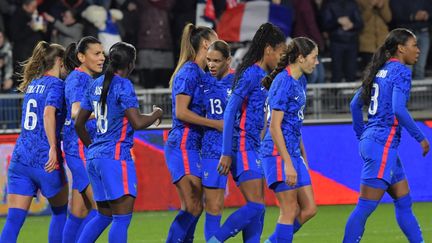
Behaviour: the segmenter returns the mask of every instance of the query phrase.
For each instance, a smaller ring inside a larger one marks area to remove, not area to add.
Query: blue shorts
[[[175,148],[166,145],[164,148],[167,166],[171,175],[172,183],[178,182],[183,176],[188,175],[193,175],[201,178],[201,163],[200,154],[198,150],[182,150],[179,148]]]
[[[115,200],[125,195],[130,195],[136,198],[137,192],[137,180],[135,166],[133,160],[96,159],[92,159],[87,161],[87,168],[91,185],[94,193],[94,199],[99,202]]]
[[[79,190],[77,191],[82,192],[86,189],[90,182],[88,176],[87,171],[85,167],[85,159],[84,161],[79,157],[68,155],[65,156],[65,157],[67,165],[71,172],[72,176],[72,189]]]
[[[297,184],[294,186],[290,186],[285,183],[286,179],[284,168],[284,162],[280,156],[273,156],[269,157],[263,158],[263,166],[266,179],[268,187],[276,192],[296,189],[304,186],[311,185],[311,181],[309,172],[307,167],[302,157],[291,157],[292,162],[293,166],[297,173]]]
[[[245,181],[256,179],[257,175],[260,175],[260,179],[264,177],[263,169],[261,163],[261,161],[256,151],[237,151],[232,158],[231,172],[233,176],[234,181],[238,184]],[[256,173],[248,173],[248,175],[255,175],[242,178],[241,179],[241,175],[248,171],[252,171]]]
[[[220,175],[218,171],[217,172],[217,168],[219,161],[219,159],[202,159],[201,163],[202,167],[202,185],[206,187],[213,188],[226,189],[227,180],[227,176],[223,175]]]
[[[36,196],[38,189],[40,189],[43,196],[47,198],[51,198],[57,195],[61,190],[67,183],[67,179],[64,168],[62,164],[59,168],[50,173],[46,172],[45,169],[26,166],[18,163],[10,163],[8,170],[8,175],[7,192],[10,194],[15,194],[29,196]]]
[[[361,177],[362,180],[367,179],[372,179],[377,178],[383,180],[390,185],[392,185],[406,178],[403,166],[399,159],[396,148],[388,148],[370,139],[362,139],[359,144],[359,148],[360,154],[364,162]]]

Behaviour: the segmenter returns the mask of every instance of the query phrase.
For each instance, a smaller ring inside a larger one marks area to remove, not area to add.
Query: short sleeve
[[[182,71],[178,73],[174,79],[173,92],[175,96],[181,94],[187,95],[192,97],[194,94],[196,88],[199,83],[201,77],[197,74],[196,70],[193,69],[185,66],[185,70],[180,70]]]
[[[393,79],[394,89],[396,89],[399,91],[401,91],[408,99],[410,91],[411,87],[411,71],[408,67],[404,66],[401,66],[395,73],[395,75]]]
[[[91,87],[93,86],[89,86],[84,92],[85,95],[83,97],[81,101],[80,106],[81,108],[89,111],[93,111],[93,108],[91,98]]]
[[[88,81],[88,79],[83,75],[85,74],[76,74],[75,77],[69,80],[68,80],[70,87],[71,92],[70,95],[69,99],[71,104],[75,103],[76,102],[81,102],[84,96]]]
[[[45,104],[45,106],[52,106],[56,108],[57,109],[63,109],[64,101],[64,82],[59,79],[53,79],[50,84],[49,87]]]
[[[117,99],[123,111],[124,111],[130,108],[139,108],[139,106],[136,94],[133,86],[131,81],[127,79],[125,79],[115,85],[118,87],[116,91],[117,95]]]
[[[287,109],[287,107],[290,95],[290,85],[291,87],[289,80],[286,75],[282,75],[285,73],[280,73],[282,74],[277,75],[271,86],[269,93],[269,104],[272,110],[278,110],[283,111]]]

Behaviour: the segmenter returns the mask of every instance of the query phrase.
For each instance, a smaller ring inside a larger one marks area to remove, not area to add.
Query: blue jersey
[[[228,96],[231,92],[232,83],[235,75],[230,73],[220,80],[218,80],[209,74],[204,84],[203,91],[203,100],[205,109],[206,117],[213,120],[223,120],[223,113],[227,104]],[[222,133],[216,129],[206,127],[204,131],[204,135],[202,140],[201,157],[204,158],[215,159],[219,159],[221,154],[222,137]]]
[[[288,68],[277,75],[274,80],[269,91],[268,104],[269,102],[269,112],[275,110],[284,112],[284,116],[281,125],[282,134],[283,134],[287,150],[291,157],[300,157],[301,155],[300,151],[301,131],[302,124],[304,117],[304,110],[306,102],[306,79],[303,74],[297,81],[292,77]],[[278,156],[278,153],[271,136],[269,129],[267,129],[265,137],[263,140],[261,149],[262,157]],[[270,115],[269,122],[272,120]]]
[[[178,119],[177,119],[175,110],[176,102],[176,96],[180,94],[190,96],[191,98],[188,108],[193,112],[200,116],[204,116],[202,97],[203,80],[205,75],[204,71],[195,63],[190,61],[184,64],[178,71],[174,78],[172,85],[172,128],[169,133],[168,139],[166,144],[171,147],[189,150],[200,150],[203,131],[202,127],[184,122]]]
[[[107,97],[105,109],[102,112],[100,100],[104,78],[104,75],[94,81],[87,90],[86,95],[81,103],[81,108],[90,111],[94,112],[96,121],[96,134],[89,148],[87,155],[88,159],[97,159],[102,158],[118,160],[128,160],[132,159],[130,151],[133,145],[133,135],[134,131],[125,115],[125,111],[130,108],[139,108],[138,101],[131,81],[125,78],[115,75],[112,80]]]
[[[11,162],[33,167],[43,168],[49,157],[49,148],[50,148],[44,127],[44,110],[46,106],[52,106],[56,108],[56,129],[57,147],[60,148],[60,133],[65,119],[64,104],[64,83],[61,79],[51,76],[44,76],[40,78],[33,80],[27,88],[24,98],[22,109],[22,120],[21,124],[22,130],[20,135],[16,143]],[[61,162],[62,160],[61,156],[57,157]]]
[[[236,115],[234,139],[233,140],[233,151],[259,151],[261,139],[261,132],[264,127],[265,105],[268,91],[261,84],[261,80],[268,74],[261,67],[255,64],[246,69],[240,78],[236,87],[233,91],[233,95],[240,97],[243,101],[240,111]]]
[[[399,145],[401,133],[401,127],[399,125],[392,108],[393,89],[398,89],[404,93],[408,100],[411,86],[411,71],[408,67],[397,61],[390,59],[377,73],[373,82],[373,86],[371,96],[371,101],[368,110],[368,122],[360,139],[367,138],[372,139],[385,146],[388,140],[391,136],[390,143],[387,145],[393,148]]]
[[[91,76],[84,72],[79,69],[74,69],[68,76],[65,81],[65,97],[67,113],[66,114],[66,119],[63,133],[64,137],[63,142],[63,146],[65,154],[74,156],[83,155],[83,149],[84,147],[82,143],[79,139],[74,127],[74,121],[71,117],[72,108],[72,104],[76,102],[81,102],[83,98],[87,88],[93,80]],[[91,138],[93,139],[96,131],[96,119],[91,120],[87,121],[86,126]]]

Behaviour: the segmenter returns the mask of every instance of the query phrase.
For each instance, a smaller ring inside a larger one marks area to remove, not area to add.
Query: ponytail
[[[378,72],[387,61],[393,56],[395,56],[399,45],[403,45],[407,42],[409,38],[415,38],[415,36],[410,30],[403,28],[398,28],[391,31],[386,38],[383,45],[379,47],[373,56],[370,62],[367,66],[364,75],[362,85],[362,91],[361,96],[363,101],[365,105],[369,105],[370,103],[371,96],[374,78]]]
[[[200,47],[202,39],[210,40],[211,35],[216,35],[214,31],[210,28],[201,26],[196,26],[191,23],[189,23],[184,27],[181,39],[180,50],[180,54],[178,62],[173,74],[170,79],[169,86],[172,87],[172,83],[175,76],[182,66],[188,61],[192,61],[195,59]]]
[[[121,70],[131,72],[134,66],[135,61],[136,57],[136,51],[135,47],[128,43],[122,42],[118,42],[111,47],[109,51],[108,58],[108,66],[105,73],[101,95],[100,99],[102,114],[106,113],[105,112],[105,107],[110,86],[114,76],[117,71]]]
[[[64,59],[64,66],[66,70],[67,74],[68,74],[81,65],[81,62],[78,60],[77,55],[77,44],[75,43],[71,43],[66,49]]]
[[[285,36],[283,32],[277,27],[270,23],[266,23],[261,25],[255,34],[252,40],[252,43],[248,50],[243,58],[241,63],[236,71],[236,72],[233,84],[233,90],[237,85],[238,81],[243,74],[246,69],[263,58],[266,46],[270,46],[274,48],[278,45],[285,42]]]
[[[40,41],[36,46],[33,51],[31,57],[24,61],[21,65],[23,68],[23,73],[20,77],[21,83],[18,88],[21,92],[25,92],[30,82],[35,79],[40,78],[44,73],[53,68],[55,64],[56,58],[63,58],[65,50],[61,45],[55,44],[50,44],[44,41]]]
[[[282,55],[275,69],[262,80],[262,84],[266,89],[270,89],[272,83],[277,74],[278,74],[286,67],[290,64],[295,63],[300,55],[304,57],[308,56],[317,46],[315,42],[308,38],[304,37],[298,37],[293,39],[287,47],[285,51]]]

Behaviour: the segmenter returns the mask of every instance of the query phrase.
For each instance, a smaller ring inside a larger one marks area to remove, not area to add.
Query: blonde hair
[[[211,35],[216,35],[214,31],[210,28],[202,26],[196,26],[191,23],[188,23],[183,30],[180,47],[180,54],[178,62],[173,74],[170,79],[170,86],[171,88],[175,76],[181,67],[188,61],[194,60],[200,47],[201,41],[203,39],[209,40]]]
[[[44,73],[53,68],[55,64],[56,58],[63,58],[65,51],[64,47],[60,45],[56,44],[50,44],[44,41],[40,41],[36,46],[33,51],[32,56],[22,63],[21,65],[23,68],[23,72],[20,76],[21,83],[18,88],[21,92],[25,92],[30,82],[35,79],[41,77]]]

